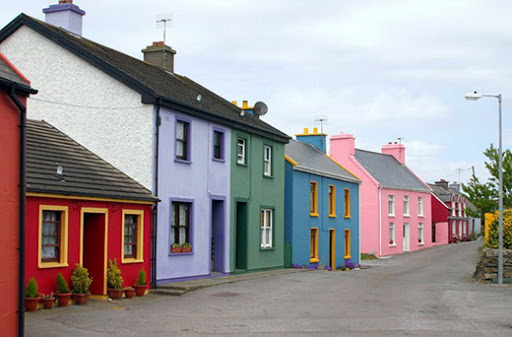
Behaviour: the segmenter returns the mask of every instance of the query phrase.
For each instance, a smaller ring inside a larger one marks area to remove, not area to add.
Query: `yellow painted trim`
[[[39,205],[39,214],[38,237],[38,268],[47,268],[68,267],[68,244],[69,239],[68,235],[69,215],[69,210],[67,206],[45,205]],[[60,240],[61,244],[60,251],[60,262],[50,262],[46,263],[42,262],[42,229],[43,211],[59,211],[63,212],[63,216],[61,216],[61,221]]]
[[[359,180],[363,181],[362,180],[361,178],[360,178],[352,172],[342,165],[337,161],[329,155],[327,153],[326,156],[330,159],[337,165],[348,172],[349,173],[353,176]]]
[[[289,162],[291,165],[296,166],[299,164],[296,162],[288,156],[286,154],[285,156],[285,160]]]
[[[25,196],[32,197],[44,197],[51,198],[68,199],[83,200],[98,201],[102,201],[122,203],[147,204],[153,205],[157,202],[149,201],[134,200],[126,199],[115,199],[111,198],[91,197],[78,196],[68,195],[50,194],[46,193],[41,193],[27,192]]]
[[[310,189],[309,193],[311,193],[311,184],[314,184],[313,211],[312,213],[310,210],[310,216],[314,216],[317,217],[319,216],[318,209],[318,183],[315,181],[310,181]],[[310,208],[311,210],[311,206],[310,204]]]
[[[310,263],[314,263],[319,262],[318,247],[318,242],[319,232],[318,228],[314,227],[313,227],[311,228],[310,229],[310,240],[311,238],[311,231],[314,231],[315,238],[314,239],[314,257],[312,258],[310,258]],[[310,254],[311,252],[311,246],[310,248]]]
[[[125,264],[130,263],[137,263],[144,262],[143,256],[144,248],[144,242],[143,238],[144,230],[144,210],[128,210],[124,209],[122,212],[121,242],[121,263]],[[124,241],[125,219],[125,215],[137,215],[137,258],[124,258]]]
[[[351,244],[350,229],[345,229],[345,254],[344,259],[350,259],[351,257],[350,252],[351,248]]]
[[[332,201],[330,197],[328,201],[329,203],[329,217],[336,217],[336,187],[333,185],[328,185],[328,191],[330,192],[331,187],[332,189]]]
[[[336,234],[335,229],[330,229],[329,231],[329,235],[332,231],[332,236],[330,235],[330,248],[332,252],[332,254],[330,262],[330,267],[332,268],[332,272],[336,270]]]
[[[104,275],[103,294],[106,294],[107,288],[107,278],[106,276],[107,272],[108,258],[108,217],[109,211],[105,208],[86,208],[81,208],[80,227],[80,232],[79,249],[80,253],[79,258],[79,264],[83,266],[83,255],[84,221],[84,213],[105,214],[105,231],[104,236],[105,234],[104,247]]]
[[[351,218],[351,196],[350,189],[344,189],[344,201],[345,205],[344,212],[344,217],[347,218]]]

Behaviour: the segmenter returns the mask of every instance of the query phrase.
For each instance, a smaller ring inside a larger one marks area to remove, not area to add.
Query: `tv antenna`
[[[157,18],[156,22],[157,24],[157,28],[159,28],[163,27],[163,42],[165,46],[166,39],[166,35],[167,23],[173,22],[172,21],[172,16],[169,12],[168,14],[166,14],[158,15]]]
[[[319,115],[315,117],[315,122],[320,123],[321,133],[323,133],[323,124],[325,121],[326,123],[328,119],[327,115]]]

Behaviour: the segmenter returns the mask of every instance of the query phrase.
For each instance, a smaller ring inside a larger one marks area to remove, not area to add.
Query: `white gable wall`
[[[29,28],[23,26],[0,44],[0,50],[31,82],[31,86],[39,91],[37,95],[33,95],[28,100],[28,118],[47,121],[54,126],[152,191],[153,155],[153,132],[154,118],[153,105],[141,103],[141,95]]]

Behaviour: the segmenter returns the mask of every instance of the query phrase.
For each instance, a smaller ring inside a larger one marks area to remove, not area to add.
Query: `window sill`
[[[423,246],[426,244],[424,243],[418,243],[418,246]]]
[[[194,252],[192,251],[190,252],[185,252],[173,253],[169,253],[169,256],[183,256],[194,255]]]
[[[422,218],[426,217],[422,214],[423,215],[418,215],[419,218]]]
[[[317,213],[310,213],[310,216],[313,217],[319,217],[319,214]]]
[[[395,247],[398,245],[394,244],[389,244],[388,247]]]
[[[345,254],[344,259],[350,259],[351,257],[351,255],[346,255]]]
[[[49,268],[58,268],[67,267],[70,265],[67,263],[53,262],[49,262],[43,263],[45,262],[41,262],[38,264],[38,268],[42,269]]]
[[[329,218],[336,218],[337,217],[336,214],[329,214]]]
[[[276,249],[273,247],[261,247],[260,245],[260,251],[273,251]]]
[[[393,218],[395,218],[395,214],[388,214],[388,217]]]
[[[271,175],[265,175],[264,173],[263,177],[268,179],[272,179],[275,178]]]
[[[319,259],[317,258],[312,258],[311,260],[310,258],[310,263],[318,263],[319,261]]]
[[[410,214],[404,214],[403,217],[406,218],[410,218]]]
[[[175,157],[174,162],[186,164],[190,164],[193,162],[189,160],[180,159],[176,158]]]
[[[221,158],[212,158],[212,162],[213,161],[221,163],[225,163],[225,159]]]
[[[352,217],[349,215],[345,215],[344,217],[345,219],[349,219]]]
[[[236,162],[236,164],[237,166],[248,167],[248,164],[246,163],[242,163]]]
[[[121,264],[126,264],[141,263],[145,261],[142,259],[129,259],[131,258],[124,259],[124,257],[121,261]]]

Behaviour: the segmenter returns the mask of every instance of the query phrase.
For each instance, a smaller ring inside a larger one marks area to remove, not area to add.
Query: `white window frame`
[[[244,165],[246,164],[246,141],[244,138],[240,138],[240,136],[237,141],[237,164]]]
[[[452,216],[455,216],[455,202],[453,201],[451,202],[452,212]]]
[[[270,177],[272,174],[272,147],[267,145],[264,145],[264,176]]]
[[[423,245],[424,243],[424,228],[423,223],[418,223],[418,237],[419,241],[418,244]]]
[[[389,195],[388,198],[388,216],[395,216],[395,200],[394,195]]]
[[[418,216],[424,216],[424,210],[423,197],[418,197]]]
[[[404,196],[403,203],[403,208],[404,206],[403,212],[404,216],[410,216],[410,209],[409,196]]]
[[[395,223],[391,222],[389,224],[389,241],[392,241],[392,243],[389,243],[389,246],[396,246],[396,236]]]
[[[272,240],[273,218],[273,209],[261,209],[260,222],[260,247],[263,249],[273,248],[272,244],[273,238]],[[268,239],[268,243],[267,240],[266,232],[269,232]]]

